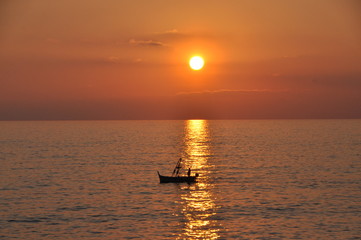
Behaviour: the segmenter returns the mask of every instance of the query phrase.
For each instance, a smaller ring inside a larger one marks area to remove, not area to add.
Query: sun
[[[200,70],[202,69],[204,65],[204,61],[202,57],[198,56],[193,56],[189,61],[189,65],[191,69],[196,70]]]

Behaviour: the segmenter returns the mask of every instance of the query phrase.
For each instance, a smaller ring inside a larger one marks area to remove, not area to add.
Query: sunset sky
[[[361,0],[231,0],[219,1],[205,0],[189,1],[131,0],[127,1],[111,0],[64,0],[60,1],[38,0],[1,0],[0,5],[0,120],[107,119],[183,119],[204,118],[208,119],[283,118],[361,118]],[[189,58],[195,55],[203,56],[205,63],[204,68],[198,71],[191,70],[188,65]]]

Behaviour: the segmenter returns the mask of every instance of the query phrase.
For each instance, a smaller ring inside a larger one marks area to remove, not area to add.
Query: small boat
[[[159,173],[157,170],[160,181],[160,183],[183,183],[181,182],[191,183],[196,182],[198,175],[199,177],[198,173],[192,176],[190,175],[191,171],[190,168],[189,168],[187,176],[181,176],[180,177],[179,172],[181,168],[181,159],[182,161],[181,157],[178,161],[176,166],[173,171],[172,176],[164,176]]]
[[[179,183],[184,182],[191,183],[196,182],[196,180],[198,176],[198,174],[197,174],[193,176],[166,176],[160,175],[159,171],[158,173],[159,179],[160,179],[160,183]]]

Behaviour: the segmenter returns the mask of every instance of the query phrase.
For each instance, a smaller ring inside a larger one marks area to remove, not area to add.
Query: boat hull
[[[173,177],[160,175],[159,171],[158,174],[159,177],[160,183],[183,183],[181,182],[191,183],[196,182],[197,176],[181,176]]]

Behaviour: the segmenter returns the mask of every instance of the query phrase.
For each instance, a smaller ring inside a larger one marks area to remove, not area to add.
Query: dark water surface
[[[0,239],[361,239],[361,120],[259,120],[223,121],[190,120],[186,121],[128,121],[0,122]],[[201,176],[197,184],[159,184],[157,170],[166,175],[170,174],[179,157],[184,157],[183,168],[190,167]]]

